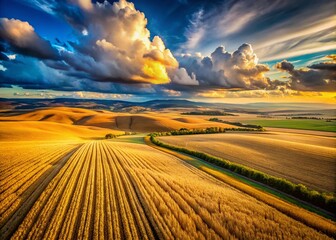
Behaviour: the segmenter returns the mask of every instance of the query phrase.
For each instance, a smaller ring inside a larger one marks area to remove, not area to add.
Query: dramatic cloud
[[[229,0],[225,1],[220,1],[210,9],[201,8],[191,16],[189,25],[185,31],[186,42],[180,46],[181,52],[191,51],[199,51],[208,53],[212,49],[225,41],[225,46],[238,47],[242,40],[252,44],[259,57],[262,61],[268,61],[286,58],[336,49],[335,36],[335,24],[336,18],[335,14],[336,2],[332,1],[296,0],[297,1],[285,0],[261,0],[257,1],[249,0],[242,1]]]
[[[88,91],[106,93],[148,95],[155,93],[155,89],[153,89],[151,84],[119,84],[111,82],[99,82],[93,81],[85,75],[79,77],[77,71],[72,69],[65,71],[60,71],[59,69],[64,67],[64,63],[53,61],[40,61],[34,58],[28,58],[18,55],[15,60],[2,62],[6,70],[4,71],[0,71],[0,87],[9,87],[13,85],[22,87],[26,89],[49,89],[59,91]],[[50,64],[54,64],[51,69]]]
[[[55,59],[59,58],[58,52],[51,46],[50,42],[45,40],[36,34],[33,27],[29,23],[14,19],[0,18],[0,43],[5,46],[7,43],[11,50],[18,53],[25,55],[34,57],[42,59]],[[3,56],[3,54],[0,55]],[[3,57],[0,58],[3,59]]]
[[[336,4],[334,1],[327,1],[322,4],[315,1],[316,6],[312,6],[303,12],[293,16],[280,23],[277,24],[254,35],[255,39],[252,41],[254,45],[259,57],[265,61],[288,58],[298,56],[330,50],[334,50],[336,48],[335,37],[335,30],[334,32],[336,18],[334,11]]]
[[[336,71],[336,55],[329,55],[324,58],[331,59],[331,61],[324,62],[315,64],[308,66],[308,67],[312,69],[323,70]]]
[[[275,90],[259,90],[239,91],[217,90],[207,91],[198,93],[197,95],[198,97],[215,98],[268,98],[272,98],[281,99],[287,98],[292,99],[296,97],[304,98],[319,97],[323,97],[323,94],[319,92],[310,92],[304,91],[304,92],[283,88],[282,87]]]
[[[108,2],[92,4],[91,1],[78,1],[71,1],[76,5],[71,5],[58,3],[54,5],[54,10],[57,14],[61,14],[78,32],[78,41],[70,43],[74,51],[61,51],[61,55],[66,63],[78,71],[87,74],[88,77],[96,81],[127,83],[146,83],[159,84],[171,82],[168,74],[168,70],[178,68],[178,63],[170,51],[166,47],[160,37],[155,36],[151,42],[150,37],[150,31],[146,28],[147,20],[143,13],[135,9],[134,4],[123,0],[111,4]]]
[[[199,83],[196,79],[196,77],[194,73],[191,73],[191,77],[190,77],[185,68],[180,68],[178,69],[173,69],[169,71],[169,75],[171,76],[172,82],[177,84],[184,85],[199,85]]]
[[[278,10],[285,6],[288,2],[284,1],[269,1],[265,0],[253,1],[236,1],[230,0],[215,5],[214,8],[206,12],[202,8],[198,11],[194,13],[190,20],[190,24],[187,29],[185,34],[187,39],[186,43],[182,46],[183,50],[197,50],[199,51],[216,45],[224,39],[228,39],[234,35],[238,34],[245,29],[259,17],[267,14],[272,11]]]
[[[183,55],[180,62],[181,66],[185,68],[191,77],[194,75],[201,85],[210,86],[218,86],[226,88],[257,89],[272,88],[274,83],[263,74],[269,70],[268,66],[263,64],[258,64],[258,59],[256,55],[253,51],[252,46],[248,44],[242,44],[235,52],[231,53],[225,51],[223,46],[218,47],[211,55],[210,57],[203,57],[199,55],[194,56],[188,55]]]
[[[336,64],[334,55],[328,56],[329,60],[321,59],[322,55],[307,64],[307,59],[294,59],[307,68],[294,68],[293,62],[281,61],[271,72],[268,65],[259,63],[259,60],[272,59],[284,56],[294,56],[309,52],[332,48],[334,34],[331,30],[335,16],[330,14],[333,4],[319,4],[309,0],[307,4],[316,8],[301,7],[303,0],[294,3],[288,0],[280,1],[238,1],[230,0],[217,4],[215,8],[212,3],[201,5],[191,4],[189,13],[183,16],[191,20],[186,29],[181,28],[179,44],[183,43],[185,36],[188,41],[176,51],[178,62],[160,37],[151,35],[147,25],[147,20],[144,14],[136,9],[133,3],[122,0],[116,1],[66,0],[25,0],[26,4],[34,6],[52,15],[70,31],[61,35],[57,28],[55,35],[45,32],[39,36],[28,22],[6,18],[0,19],[0,87],[20,86],[26,89],[49,89],[59,91],[78,92],[78,98],[84,91],[119,94],[132,94],[132,96],[171,97],[219,97],[223,91],[223,97],[242,97],[246,98],[288,95],[303,91],[335,91],[335,74]],[[163,39],[173,48],[171,37],[164,33],[167,26],[154,22],[150,27],[153,32],[159,32]],[[288,79],[272,80],[266,76],[280,79],[285,74]],[[219,47],[219,43],[225,44],[229,50]],[[247,40],[254,44],[240,44]],[[297,21],[293,21],[294,15],[298,17]],[[181,52],[190,52],[193,54],[181,54]],[[274,17],[275,11],[280,13]],[[162,28],[160,33],[158,26]]]
[[[189,77],[184,69],[178,69],[178,63],[170,51],[159,37],[155,35],[151,41],[149,31],[146,27],[147,21],[143,13],[135,9],[134,4],[123,0],[111,4],[107,1],[95,4],[88,0],[72,0],[70,1],[53,1],[49,3],[42,1],[38,1],[41,8],[57,16],[65,19],[75,29],[76,41],[68,42],[69,46],[57,39],[55,49],[51,46],[49,42],[39,37],[29,23],[18,20],[1,19],[1,40],[10,46],[11,51],[25,55],[49,60],[44,62],[46,66],[56,69],[66,75],[81,79],[85,78],[100,82],[111,82],[131,84],[145,83],[156,84],[164,84],[172,81],[177,84],[194,85],[199,84],[193,76]],[[7,60],[6,55],[0,54],[1,59]]]
[[[295,90],[308,91],[336,91],[336,70],[335,66],[336,66],[335,56],[333,55],[328,57],[332,59],[331,61],[315,64],[307,67],[310,69],[301,68],[303,69],[295,69],[293,64],[285,60],[276,64],[275,67],[279,70],[287,72],[289,75],[290,82],[288,83],[290,88]]]

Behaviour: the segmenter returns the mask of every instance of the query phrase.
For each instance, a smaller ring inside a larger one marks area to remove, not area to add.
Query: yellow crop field
[[[43,134],[47,133],[60,139],[64,134],[61,137],[50,129],[62,128],[62,130],[68,133],[68,137],[72,137],[74,130],[80,126],[81,137],[85,135],[93,135],[92,129],[98,132],[108,129],[113,129],[114,132],[123,131],[143,132],[166,131],[183,128],[191,129],[196,128],[216,127],[231,128],[236,126],[227,124],[208,121],[204,119],[192,117],[185,117],[181,118],[179,114],[150,112],[141,114],[118,113],[107,111],[97,111],[80,108],[60,107],[54,107],[46,109],[40,109],[11,116],[0,116],[1,126],[0,124],[0,134],[7,136],[11,136],[14,140],[18,140],[17,136],[13,136],[13,131],[8,132],[2,125],[6,124],[10,129],[14,129],[16,133],[24,133],[28,130],[20,128],[22,123],[29,124],[29,130],[34,132],[36,138],[41,139]]]
[[[335,138],[327,136],[318,136],[310,133],[298,132],[282,132],[280,130],[272,132],[242,134],[240,133],[232,133],[201,135],[170,136],[157,138],[161,141],[168,144],[182,147],[210,154],[214,156],[247,166],[274,176],[288,179],[295,183],[301,183],[311,188],[322,191],[334,192],[336,188],[335,182],[336,174],[336,159]]]
[[[281,213],[275,209],[231,187],[175,157],[142,144],[113,141],[92,141],[88,142],[62,142],[33,144],[23,142],[17,146],[4,143],[0,147],[2,154],[1,165],[0,238],[25,239],[192,239],[328,239],[327,236]]]

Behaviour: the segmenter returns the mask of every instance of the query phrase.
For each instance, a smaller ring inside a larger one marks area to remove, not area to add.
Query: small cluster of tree
[[[331,118],[315,117],[308,117],[298,116],[294,116],[296,117],[286,118],[287,119],[301,119],[316,120],[324,120],[328,121],[329,119],[329,121],[336,120],[336,118]]]
[[[272,116],[290,116],[288,117],[295,116],[293,117],[298,116],[310,116],[313,114],[311,113],[294,113],[292,114],[275,114]],[[321,113],[315,113],[312,115],[324,115]]]
[[[134,132],[125,132],[124,135],[136,135],[138,133]]]
[[[181,114],[184,115],[202,115],[219,116],[237,116],[233,114],[220,111],[193,111],[191,112],[185,112]]]
[[[110,139],[118,137],[117,136],[117,135],[110,133],[109,133],[105,135],[105,139]]]
[[[105,135],[105,139],[111,139],[116,138],[120,136],[131,135],[135,135],[138,133],[134,132],[124,132],[124,134],[117,134],[119,135],[115,134],[109,133]]]
[[[161,142],[155,138],[156,134],[151,134],[150,139],[153,143],[159,146],[191,155],[199,158],[217,166],[227,169],[233,172],[269,186],[273,188],[296,197],[302,200],[324,209],[330,212],[336,212],[336,198],[333,194],[329,193],[321,193],[314,190],[310,190],[305,186],[301,184],[295,184],[285,179],[274,177],[256,170],[218,158],[204,153],[169,145]]]
[[[232,125],[241,127],[250,128],[256,129],[262,131],[263,129],[263,127],[259,125],[248,124],[244,124],[239,122],[232,122],[223,120],[216,118],[210,118],[209,121],[218,122]]]

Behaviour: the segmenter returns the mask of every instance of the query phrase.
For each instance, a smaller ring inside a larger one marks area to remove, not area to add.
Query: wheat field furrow
[[[25,189],[29,187],[34,180],[38,178],[38,174],[37,176],[34,174],[37,170],[46,168],[45,164],[42,161],[41,165],[36,165],[37,167],[30,172],[24,175],[22,175],[21,179],[10,178],[1,188],[0,203],[0,213],[1,217],[6,219],[6,215],[5,212],[9,213],[16,210],[11,205],[17,200],[18,200],[17,196],[20,196],[25,190]],[[40,171],[41,174],[45,171]],[[12,209],[7,209],[10,208]],[[2,223],[2,218],[1,220]]]
[[[170,206],[164,201],[168,201],[167,194],[162,192],[158,191],[157,186],[153,186],[150,182],[147,182],[146,176],[140,173],[140,182],[144,185],[144,189],[147,195],[147,201],[151,206],[152,213],[156,220],[157,221],[161,220],[159,224],[161,228],[161,232],[169,236],[165,239],[177,238],[177,231],[176,226],[179,226],[177,219],[175,217],[173,212],[171,212]],[[175,226],[173,229],[173,224]]]
[[[37,189],[40,188],[41,190],[41,180],[44,179],[40,177],[53,170],[50,164],[51,161],[59,160],[65,157],[64,151],[60,152],[56,152],[56,154],[52,157],[50,161],[40,163],[40,167],[34,168],[34,172],[24,175],[24,177],[17,181],[13,181],[12,187],[10,186],[1,194],[0,203],[0,215],[1,217],[0,222],[4,221],[3,219],[8,218],[8,215],[15,211],[19,203],[17,203],[21,197],[24,198],[29,195]],[[16,197],[20,195],[20,198]],[[67,151],[69,150],[64,150]]]
[[[31,144],[25,143],[20,144],[20,146],[13,147],[12,144],[6,142],[1,144],[0,149],[6,151],[6,155],[3,156],[0,166],[0,187],[5,179],[6,181],[8,177],[17,167],[22,167],[22,164],[29,164],[33,162],[38,152],[40,156],[46,156],[44,155],[52,154],[56,151],[62,146],[69,144],[49,144],[46,145],[42,144],[43,148]]]
[[[211,221],[204,221],[205,217],[204,214],[200,214],[195,211],[185,200],[180,194],[169,187],[166,181],[162,181],[158,176],[153,176],[154,174],[150,176],[155,181],[157,185],[161,187],[162,191],[167,192],[174,203],[174,209],[179,208],[179,215],[176,215],[178,221],[184,231],[191,232],[195,233],[195,234],[199,232],[205,240],[207,235],[215,233],[217,239],[224,236],[227,238],[228,234],[225,230],[212,226]],[[193,237],[197,238],[200,236],[195,236]]]
[[[146,232],[149,233],[149,236],[153,237],[148,220],[146,218],[145,211],[144,213],[143,207],[139,200],[137,196],[136,190],[133,188],[137,187],[134,185],[130,171],[132,171],[132,168],[129,168],[129,162],[134,162],[133,158],[130,158],[126,156],[125,152],[118,148],[114,148],[118,157],[118,164],[120,168],[121,170],[122,168],[122,173],[125,177],[124,178],[125,185],[127,185],[127,189],[133,194],[129,194],[130,198],[130,202],[132,205],[134,217],[136,218],[139,223],[139,228],[144,236]]]
[[[117,148],[115,148],[116,154],[118,157],[119,166],[123,175],[124,175],[124,181],[130,194],[128,194],[129,198],[129,201],[131,204],[133,211],[134,218],[136,219],[138,227],[138,229],[142,239],[153,239],[154,237],[148,220],[145,214],[143,207],[138,198],[136,190],[134,189],[133,180],[132,182],[130,171],[132,171],[132,169],[131,168],[127,168],[130,158],[125,157],[124,152]]]
[[[86,211],[88,202],[88,198],[90,190],[89,183],[89,177],[91,170],[91,164],[93,160],[92,155],[93,157],[93,147],[91,143],[90,146],[91,151],[89,155],[87,156],[88,158],[84,160],[86,162],[87,172],[82,174],[85,175],[85,179],[83,181],[83,187],[84,187],[80,195],[79,196],[80,201],[78,202],[79,204],[78,210],[74,217],[76,218],[76,221],[72,229],[73,229],[73,235],[72,233],[73,238],[79,238],[79,232],[85,220],[86,215]],[[64,234],[64,236],[70,236],[65,234]]]
[[[147,168],[152,170],[148,173],[154,179],[156,178],[155,174],[157,173],[151,169],[154,164],[150,164],[150,165],[145,161],[138,161],[142,163],[142,168]],[[194,216],[189,212],[186,214],[193,217],[198,219],[196,220],[198,224],[196,224],[194,225],[194,229],[199,228],[200,230],[200,224],[198,223],[203,221],[201,217],[199,216]],[[162,177],[160,180],[156,180],[156,183],[162,187],[164,181],[165,185],[166,184],[169,182],[166,183]],[[202,236],[205,237],[207,233],[201,232]],[[176,193],[180,196],[184,195],[177,192]],[[167,191],[167,189],[165,189],[166,192],[170,193],[173,191]],[[182,206],[182,203],[177,204],[180,206]],[[151,158],[145,158],[148,160]],[[190,232],[195,232],[194,230]],[[184,207],[187,208],[187,206]]]
[[[137,226],[136,225],[137,221],[134,215],[134,210],[136,210],[132,208],[132,204],[129,200],[129,195],[134,193],[130,191],[126,182],[125,176],[118,162],[118,155],[116,155],[114,151],[111,147],[110,149],[110,153],[114,156],[114,159],[113,157],[116,174],[116,176],[118,180],[119,188],[119,195],[122,200],[123,200],[122,205],[125,215],[127,224],[129,227],[129,233],[131,238],[140,238],[139,233],[140,235],[141,230],[139,231]]]
[[[161,207],[162,208],[165,203],[164,203],[166,199],[162,198],[161,198],[160,194],[161,196],[163,192],[158,191],[156,195],[157,198],[155,199],[160,199],[158,203],[157,201],[157,204],[162,204]],[[177,219],[175,214],[175,217],[171,218],[171,221],[175,223],[169,226],[167,226],[166,230],[167,232],[167,229],[171,228],[172,227],[171,226],[175,226],[175,228],[179,228],[179,224]],[[142,183],[144,183],[148,181],[148,179],[146,178],[144,178],[139,181]],[[161,215],[160,214],[158,211],[156,214],[157,217]],[[147,186],[153,186],[152,184],[148,184]],[[141,162],[140,164],[144,164],[144,162],[139,161]],[[152,191],[155,192],[158,190],[156,189]],[[163,219],[163,221],[166,221],[168,219]],[[132,161],[133,165],[135,162],[136,161]],[[146,168],[149,170],[151,170],[151,168]],[[145,167],[142,165],[141,169],[142,168]],[[166,206],[166,208],[169,208],[169,206]],[[138,174],[140,173],[137,173],[134,175]],[[177,237],[177,235],[174,236]],[[134,158],[129,158],[132,159]]]
[[[51,152],[49,153],[51,154],[35,156],[33,161],[28,161],[28,164],[26,164],[14,167],[8,171],[13,172],[13,173],[7,176],[5,180],[1,181],[0,191],[1,197],[1,198],[5,197],[3,195],[9,188],[13,191],[16,191],[13,187],[14,184],[16,188],[21,187],[16,183],[20,183],[24,184],[26,183],[25,179],[29,179],[37,173],[43,173],[43,171],[39,171],[39,169],[41,169],[46,166],[47,166],[52,163],[55,159],[59,159],[63,154],[64,153],[68,152],[70,150],[62,148],[64,149],[59,149],[59,151]]]
[[[107,185],[109,188],[108,196],[107,201],[109,203],[108,205],[111,210],[110,215],[108,214],[109,217],[113,227],[112,226],[111,236],[113,236],[113,239],[121,239],[122,234],[121,229],[122,231],[122,224],[119,209],[118,199],[116,196],[116,191],[114,182],[113,171],[113,161],[110,159],[112,158],[109,153],[105,145],[103,145],[106,158],[106,168]]]
[[[194,230],[198,229],[200,230],[198,236],[193,236],[196,238],[203,238],[210,239],[219,238],[219,236],[210,228],[205,223],[202,218],[196,215],[196,214],[193,215],[189,212],[184,216],[188,215],[192,217],[197,224],[193,224],[193,222],[190,223],[195,227],[191,229],[189,229],[189,232],[193,232],[193,233],[197,232]],[[155,177],[156,172],[151,170],[151,166],[154,166],[154,163],[148,164],[147,161],[139,161],[142,165],[143,166],[136,166],[145,169],[149,169],[152,171],[149,171],[147,177],[152,176],[153,179],[157,177]],[[214,228],[218,230],[216,231],[222,232],[222,235],[226,237],[230,236],[230,234],[226,231],[217,227]],[[158,180],[156,180],[156,185],[160,185],[161,186],[168,183],[162,179]],[[177,193],[175,195],[173,192],[163,188],[164,190],[160,192],[163,192],[168,193],[176,197],[176,195],[181,195]],[[175,219],[178,219],[179,225],[183,221],[183,217],[177,215]],[[189,207],[184,204],[181,201],[175,204],[178,206],[184,206],[185,209]],[[204,213],[202,217],[207,218],[209,223],[211,223],[212,222],[210,216],[210,214],[206,212],[207,216],[208,217],[204,217]],[[172,212],[178,212],[175,208]],[[129,153],[133,151],[128,151],[128,155]],[[162,174],[157,175],[161,177]],[[142,180],[143,183],[146,180]],[[169,204],[172,206],[173,203]],[[146,160],[150,159],[146,158]],[[131,162],[134,163],[134,161]],[[208,237],[203,237],[206,236]]]
[[[193,232],[192,230],[191,232]],[[134,164],[134,161],[133,162]]]
[[[148,175],[142,175],[142,182],[148,181],[148,186],[153,186],[153,192],[154,194],[150,197],[154,198],[155,205],[159,212],[158,214],[164,214],[164,221],[166,221],[170,229],[175,229],[171,232],[174,233],[175,237],[180,236],[187,236],[186,232],[184,231],[179,218],[182,215],[187,215],[182,210],[178,204],[173,200],[170,194],[162,189],[160,185],[156,183],[156,182],[153,178]],[[194,231],[189,234],[194,234]]]
[[[125,173],[123,168],[122,167],[119,162],[120,160],[120,156],[121,155],[113,153],[117,156],[115,159],[116,161],[114,162],[118,170],[125,195],[125,198],[127,198],[127,209],[128,213],[132,216],[130,223],[132,226],[133,231],[137,233],[133,233],[141,235],[138,237],[142,238],[146,238],[147,237],[145,231],[144,226],[140,219],[140,217],[138,213],[138,209],[136,208],[134,200],[137,201],[134,197],[135,192],[134,192],[130,186],[128,178]]]
[[[33,226],[37,221],[40,216],[43,209],[47,203],[54,191],[58,184],[63,178],[67,173],[67,171],[66,171],[69,167],[69,165],[64,167],[58,174],[58,175],[54,177],[50,175],[50,182],[46,188],[35,202],[33,206],[30,210],[25,217],[23,221],[20,225],[18,229],[13,236],[14,239],[26,239],[28,234],[30,233]],[[62,167],[61,165],[60,168]]]
[[[60,204],[63,192],[66,191],[67,186],[73,175],[72,174],[76,172],[81,167],[81,163],[78,161],[81,155],[85,154],[86,145],[84,145],[68,160],[68,168],[64,169],[64,173],[61,178],[61,175],[56,176],[55,179],[60,178],[60,179],[57,183],[56,187],[52,190],[52,194],[49,197],[42,209],[37,220],[28,234],[28,238],[42,238],[46,233],[48,234],[47,230],[53,225],[52,221],[54,221],[54,215],[65,207]]]
[[[35,189],[35,191],[30,194],[23,202],[19,202],[17,209],[12,215],[12,217],[6,221],[6,224],[1,226],[0,235],[6,236],[12,232],[22,221],[27,220],[29,223],[29,218],[26,218],[34,211],[31,211],[34,207],[40,204],[40,198],[46,191],[51,182],[54,181],[54,177],[59,174],[63,166],[67,163],[68,159],[67,157],[62,158],[64,159],[60,159],[59,165],[50,172],[41,182],[39,187]]]
[[[199,170],[178,158],[145,145],[125,142],[96,140],[87,142],[76,148],[80,143],[66,143],[58,145],[50,145],[50,151],[42,151],[41,154],[36,153],[40,162],[39,166],[35,166],[30,163],[27,171],[28,175],[19,178],[23,185],[18,188],[12,186],[7,190],[29,195],[21,201],[14,197],[7,201],[13,201],[17,206],[10,219],[6,219],[0,230],[0,239],[71,239],[237,239],[328,239],[327,236],[279,212],[273,208]],[[11,151],[12,158],[20,156],[15,151]],[[35,181],[38,185],[30,186]],[[35,173],[36,177],[30,177]],[[24,163],[22,159],[18,162]]]
[[[104,168],[102,160],[102,150],[101,143],[98,142],[96,143],[97,147],[96,155],[97,162],[96,175],[97,179],[96,183],[97,183],[97,196],[96,200],[97,210],[95,211],[94,232],[94,239],[97,236],[98,239],[104,239],[105,231],[104,227],[105,219],[105,213],[104,209],[105,207],[104,203],[105,195],[103,179],[104,179],[104,175],[103,168]]]
[[[76,229],[77,234],[76,234],[78,239],[82,239],[86,237],[88,233],[87,228],[90,228],[91,219],[91,215],[87,212],[91,211],[89,212],[91,213],[92,209],[93,192],[94,184],[92,175],[94,174],[94,168],[92,168],[92,165],[94,165],[94,147],[92,143],[91,145],[91,149],[92,153],[91,158],[89,163],[89,172],[88,172],[86,185],[85,194],[83,195],[84,199],[82,201],[82,206],[80,214],[80,216],[78,216],[79,222],[78,220],[78,225]]]
[[[63,228],[62,229],[59,236],[60,239],[65,239],[70,236],[70,238],[74,239],[75,238],[75,233],[79,224],[80,224],[79,219],[80,211],[83,204],[83,201],[87,183],[87,179],[90,169],[90,163],[89,159],[91,159],[92,153],[92,145],[90,145],[88,149],[88,153],[84,161],[84,165],[82,170],[82,174],[80,174],[80,177],[74,193],[70,207],[67,213],[66,217],[63,222],[63,226],[67,226]]]
[[[123,191],[118,173],[118,171],[115,166],[116,158],[117,157],[112,154],[111,153],[109,148],[108,150],[108,156],[109,154],[108,160],[111,173],[112,177],[112,181],[114,190],[114,197],[116,200],[116,211],[119,224],[120,238],[124,238],[128,239],[132,238],[131,231],[131,227],[129,226],[129,222],[127,216],[128,213],[125,209],[124,197],[121,192]]]
[[[220,237],[227,237],[228,232],[217,226],[215,226],[213,221],[207,221],[204,219],[208,219],[212,215],[205,211],[204,212],[197,210],[201,208],[196,206],[186,199],[191,197],[188,195],[184,195],[182,190],[181,192],[175,189],[169,185],[169,181],[165,181],[159,176],[152,176],[161,187],[165,191],[170,193],[172,197],[186,214],[190,216],[195,224],[190,224],[189,227],[191,227],[197,231],[197,227],[201,233],[205,236],[207,236],[208,232],[212,230]]]
[[[163,236],[160,238],[167,239],[172,239],[173,237],[168,225],[166,223],[161,215],[159,214],[155,205],[152,198],[148,197],[151,195],[155,192],[156,193],[152,186],[148,184],[146,180],[142,178],[140,178],[141,173],[135,173],[134,169],[129,169],[133,179],[137,186],[137,190],[138,188],[142,197],[142,198],[145,202],[146,207],[149,214],[149,221],[152,221],[152,224],[157,227],[154,227],[156,232],[159,236]]]
[[[154,202],[154,208],[153,207],[150,209],[157,209],[158,211],[154,213],[157,220],[161,217],[159,210],[163,208],[169,209],[169,206],[164,202],[168,200],[167,199],[162,197],[162,194],[168,197],[168,193],[160,191],[161,190],[157,188],[158,186],[159,185],[154,185],[150,182],[149,182],[147,177],[143,177],[145,176],[140,172],[138,172],[133,175],[135,176],[142,176],[141,180],[139,182],[145,186],[145,187],[152,188],[152,191],[150,191],[151,197],[152,199],[157,200],[155,204]],[[169,220],[166,219],[168,218],[162,218],[161,226],[162,224],[166,226],[165,231],[168,231],[171,235],[172,233],[169,229],[174,225],[176,229],[179,225],[177,218],[174,216],[174,212],[172,208],[171,211],[172,215],[171,215]],[[142,169],[144,164],[146,163],[139,161],[138,164],[142,165]],[[133,164],[137,162],[138,161],[132,161]],[[177,238],[177,235],[173,236]]]
[[[83,211],[83,215],[85,215],[85,219],[82,223],[80,229],[83,231],[80,231],[79,238],[90,239],[93,235],[94,219],[96,192],[96,153],[96,146],[95,142],[92,142],[93,147],[92,151],[93,151],[92,159],[90,167],[89,181],[88,185],[90,189],[88,194],[89,196],[87,203],[87,207],[85,211]]]
[[[51,239],[58,239],[58,236],[64,223],[64,219],[69,209],[72,202],[73,195],[76,189],[78,181],[82,172],[85,162],[80,160],[88,154],[88,146],[82,150],[84,151],[74,160],[80,164],[74,170],[67,182],[63,183],[67,186],[62,188],[64,190],[59,192],[59,196],[58,207],[56,207],[52,217],[48,225],[45,229],[44,238]]]
[[[244,206],[248,206],[245,208],[250,209],[267,209],[271,210],[270,212],[271,218],[273,215],[278,216],[283,216],[279,219],[277,219],[277,222],[281,222],[284,220],[280,220],[285,216],[271,208],[269,208],[265,206],[261,208],[257,205],[253,207],[241,202],[241,199],[246,199],[244,198],[248,197],[245,202],[256,202],[251,200],[254,199],[249,197],[241,193],[238,194],[237,190],[233,191],[232,187],[226,186],[225,185],[225,190],[224,194],[220,194],[224,196],[223,202],[219,205],[223,207],[222,208],[228,204],[226,203],[230,203],[226,209],[230,210],[230,208],[234,208],[235,210],[236,211],[231,213],[232,217],[228,222],[226,225],[226,227],[233,229],[233,233],[236,227],[237,228],[236,226],[241,226],[242,224],[241,220],[239,220],[239,215],[241,214],[235,214],[238,213],[243,212],[244,208],[241,207]],[[185,182],[185,179],[189,179],[188,184],[184,183],[184,187],[187,186],[193,186],[193,188],[189,188],[191,192],[194,192],[195,198],[196,199],[202,199],[199,197],[205,194],[203,193],[208,193],[205,195],[209,195],[209,199],[205,200],[203,204],[207,204],[209,209],[213,208],[212,209],[212,211],[217,211],[218,207],[217,202],[219,200],[214,200],[214,196],[218,195],[220,193],[216,193],[216,195],[212,195],[216,192],[221,189],[219,185],[217,180],[216,180],[212,182],[216,184],[211,184],[211,188],[209,190],[201,188],[199,192],[199,190],[198,185],[195,185],[195,181],[191,180],[193,178],[186,177],[186,174],[183,179],[183,182]],[[297,227],[290,227],[289,228],[290,224],[285,224],[289,230],[284,233],[278,230],[280,235],[280,233],[287,236],[287,237],[292,235],[295,236],[295,235],[300,236],[299,233],[302,234],[302,231],[300,232]],[[253,234],[253,232],[261,232],[263,231],[259,231],[263,228],[259,226],[261,224],[256,224],[256,222],[261,220],[258,220],[258,216],[263,215],[263,213],[258,211],[254,213],[252,224],[258,225],[260,229],[257,228],[251,231],[248,231],[248,234]],[[266,232],[271,235],[274,234],[274,228],[273,230],[270,226]],[[142,155],[143,161],[144,162],[145,162],[149,159],[146,155]],[[241,217],[249,219],[252,217],[245,214],[244,213]],[[231,196],[229,195],[233,194],[232,196],[241,195],[245,197],[240,197],[236,198]],[[214,219],[214,221],[224,220],[226,220],[221,217],[217,218],[219,219]],[[153,165],[158,165],[159,163],[158,161],[150,163]],[[216,191],[212,194],[211,191],[216,187]],[[268,216],[265,221],[272,221]],[[174,168],[173,163],[171,169],[173,172]],[[291,224],[293,224],[296,226],[298,225],[291,221]],[[181,171],[184,168],[180,168]],[[174,175],[174,173],[172,172],[170,173]],[[171,182],[174,179],[170,179]],[[201,185],[203,181],[203,178],[201,183],[200,181]],[[243,230],[239,232],[244,232],[244,230]],[[230,192],[231,194],[227,194]],[[245,239],[247,235],[245,235]],[[305,235],[301,235],[301,237],[303,236]],[[227,190],[228,193],[226,193]],[[152,152],[151,155],[153,154]],[[167,173],[168,175],[168,170]],[[236,204],[234,203],[237,202]]]
[[[0,189],[3,190],[3,186],[5,186],[11,179],[19,177],[20,178],[25,177],[25,175],[34,169],[34,167],[38,167],[39,163],[46,159],[47,160],[52,163],[53,162],[48,160],[50,160],[51,156],[55,156],[56,158],[60,158],[60,154],[56,154],[60,151],[67,152],[71,149],[75,149],[78,144],[69,144],[65,143],[50,147],[44,146],[46,148],[41,150],[42,152],[38,149],[27,156],[25,153],[23,156],[17,156],[11,157],[6,165],[1,168],[0,181]],[[21,174],[24,172],[26,174]]]
[[[112,210],[115,204],[113,199],[111,199],[111,195],[109,194],[113,193],[109,180],[111,179],[111,176],[109,171],[108,160],[104,144],[101,144],[101,160],[103,165],[102,169],[103,179],[103,189],[105,196],[103,200],[104,202],[104,222],[103,226],[104,230],[104,236],[108,239],[113,239],[113,230],[117,228],[116,223],[113,222],[112,217]]]

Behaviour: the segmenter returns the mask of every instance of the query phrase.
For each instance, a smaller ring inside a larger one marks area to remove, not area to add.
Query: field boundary
[[[167,148],[194,156],[212,164],[253,180],[266,185],[281,192],[288,194],[303,201],[313,205],[326,211],[330,213],[336,212],[336,198],[333,193],[323,193],[313,190],[308,189],[307,187],[302,184],[295,184],[288,180],[283,178],[276,177],[243,165],[235,163],[229,161],[206,153],[189,150],[189,149],[171,145],[161,142],[154,137],[158,136],[154,133],[150,134],[150,140],[155,144]]]
[[[253,197],[274,208],[288,216],[306,225],[324,233],[333,238],[336,238],[336,229],[335,222],[320,215],[288,202],[281,198],[273,195],[272,193],[263,191],[254,187],[247,183],[237,179],[234,175],[238,173],[232,172],[228,174],[223,171],[230,171],[201,159],[194,155],[179,151],[178,148],[162,143],[158,146],[153,140],[160,142],[152,136],[145,136],[145,142],[146,144],[161,151],[165,152],[185,161],[199,169],[230,185],[231,186]],[[203,163],[200,167],[191,162],[197,160]],[[261,183],[257,183],[251,179],[256,184],[263,184]],[[168,146],[173,148],[166,147]]]

